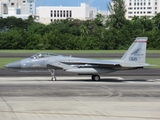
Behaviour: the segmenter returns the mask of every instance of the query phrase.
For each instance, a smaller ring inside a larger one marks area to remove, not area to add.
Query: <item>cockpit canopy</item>
[[[36,59],[49,57],[54,56],[58,56],[60,55],[49,53],[38,53],[30,57],[32,59]]]

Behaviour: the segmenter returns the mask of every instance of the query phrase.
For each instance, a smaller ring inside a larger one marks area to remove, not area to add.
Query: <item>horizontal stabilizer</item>
[[[127,64],[129,65],[123,65],[123,64],[120,66],[125,67],[145,67],[156,66],[152,64],[143,64],[135,65],[134,64],[132,65]]]

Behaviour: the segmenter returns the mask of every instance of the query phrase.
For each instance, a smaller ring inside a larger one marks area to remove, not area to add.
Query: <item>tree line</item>
[[[123,0],[111,0],[116,4],[108,4],[108,8],[112,14],[106,19],[100,14],[97,14],[96,18],[92,20],[86,20],[86,21],[75,19],[68,18],[68,19],[58,21],[54,21],[47,25],[41,23],[35,22],[31,15],[28,19],[24,20],[20,18],[11,17],[5,18],[0,18],[0,49],[35,49],[46,50],[50,49],[57,50],[104,50],[127,49],[129,47],[136,37],[144,37],[142,36],[148,37],[148,49],[160,49],[160,12],[154,17],[149,17],[145,16],[141,17],[134,16],[131,21],[125,18],[125,14],[126,10],[125,9]]]

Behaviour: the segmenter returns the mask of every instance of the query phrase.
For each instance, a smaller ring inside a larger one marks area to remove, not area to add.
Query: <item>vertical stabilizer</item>
[[[148,38],[146,37],[137,37],[133,44],[132,44],[128,50],[123,56],[121,59],[123,64],[134,65],[140,65],[145,64],[146,56],[146,50],[147,42]]]

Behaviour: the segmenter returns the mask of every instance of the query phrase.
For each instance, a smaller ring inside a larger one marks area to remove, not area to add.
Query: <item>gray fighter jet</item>
[[[117,60],[100,60],[92,59],[80,58],[69,56],[64,56],[55,54],[45,53],[39,53],[32,56],[28,58],[18,61],[10,63],[4,66],[7,68],[18,69],[28,69],[26,70],[33,69],[37,69],[35,70],[43,69],[47,69],[50,71],[52,78],[52,80],[56,80],[55,73],[56,70],[63,70],[67,72],[71,72],[76,73],[80,75],[91,75],[92,80],[98,81],[101,79],[100,78],[99,74],[103,73],[107,73],[114,72],[118,70],[128,70],[142,68],[146,66],[151,66],[150,64],[146,64],[145,62],[146,58],[146,51],[147,37],[137,37],[126,53],[125,53],[121,59]]]

